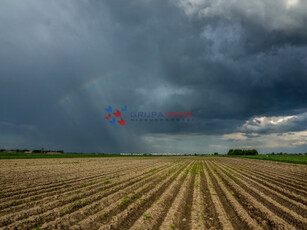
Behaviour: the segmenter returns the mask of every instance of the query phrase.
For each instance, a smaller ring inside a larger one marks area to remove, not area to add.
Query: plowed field
[[[44,159],[0,160],[0,229],[106,229],[197,229],[307,229],[307,166],[294,164],[247,159],[219,157],[138,157],[133,158],[93,158],[71,159]]]

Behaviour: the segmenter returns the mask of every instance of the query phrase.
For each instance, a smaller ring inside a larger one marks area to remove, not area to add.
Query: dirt
[[[246,159],[218,157],[154,157],[150,158],[135,157],[131,158],[35,159],[11,160],[0,160],[0,229],[7,229],[136,229],[183,229],[307,229],[307,166],[287,163]]]

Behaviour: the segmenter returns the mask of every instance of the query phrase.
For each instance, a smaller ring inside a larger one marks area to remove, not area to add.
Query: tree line
[[[248,149],[246,150],[242,149],[230,149],[227,154],[228,155],[258,155],[258,151],[255,149]]]

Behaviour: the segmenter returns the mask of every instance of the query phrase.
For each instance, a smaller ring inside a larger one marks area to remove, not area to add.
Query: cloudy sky
[[[34,0],[1,0],[0,8],[0,148],[29,148],[62,149],[66,151],[93,152],[142,152],[209,153],[217,152],[224,153],[230,148],[257,148],[261,153],[272,152],[307,152],[307,2],[303,0],[117,0],[108,1],[88,0],[52,0],[48,1]],[[195,120],[188,122],[133,122],[128,119],[130,111],[153,112],[191,111]],[[115,109],[127,106],[129,110],[125,113],[126,125],[111,124],[104,118],[108,114],[105,109],[110,105]]]

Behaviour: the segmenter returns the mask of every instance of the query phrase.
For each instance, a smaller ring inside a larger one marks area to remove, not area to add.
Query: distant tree
[[[240,149],[231,149],[228,151],[228,155],[243,155],[243,151]]]
[[[214,155],[219,155],[218,152],[215,152]]]
[[[233,152],[234,150],[233,149],[229,149],[228,153],[226,154],[229,155],[234,155]]]
[[[255,149],[248,150],[236,149],[231,149],[228,151],[228,155],[258,155],[258,151]]]
[[[258,151],[256,149],[253,149],[249,150],[243,150],[243,155],[258,155]]]
[[[31,152],[36,153],[41,153],[41,150],[34,150]]]

